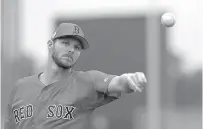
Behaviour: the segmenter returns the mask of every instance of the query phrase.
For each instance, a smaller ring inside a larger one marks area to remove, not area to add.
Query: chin
[[[68,63],[64,63],[61,65],[68,68],[73,66],[71,65],[73,64]]]
[[[74,65],[73,60],[67,60],[59,58],[58,59],[55,55],[54,57],[54,53],[52,56],[53,60],[55,63],[55,64],[64,69],[68,69],[72,67]]]
[[[61,65],[57,65],[60,67],[64,69],[68,69],[72,67],[72,65],[69,65],[65,64],[67,65],[62,64]]]
[[[57,65],[62,68],[67,69],[71,68],[72,67],[72,63],[65,61],[60,61],[62,62],[57,62]]]

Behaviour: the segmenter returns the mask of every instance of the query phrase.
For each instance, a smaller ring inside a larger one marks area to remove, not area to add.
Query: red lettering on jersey
[[[76,108],[77,107],[69,106],[65,106],[63,107],[60,103],[59,105],[55,106],[57,105],[49,105],[48,107],[48,111],[47,118],[59,118],[57,119],[64,117],[62,118],[67,119],[71,120],[74,119],[73,113]],[[66,110],[65,111],[65,112],[62,111]]]
[[[56,112],[56,116],[57,118],[61,118],[63,114],[63,106],[62,105],[58,105],[57,108]]]
[[[24,106],[23,106],[19,108],[19,115],[20,119],[25,119],[25,113],[23,112],[24,110]]]
[[[70,119],[70,120],[74,119],[73,114],[74,109],[75,111],[75,107],[71,106],[65,106],[67,112],[64,118],[65,119]]]
[[[56,106],[57,105],[49,105],[48,108],[49,113],[48,113],[47,117],[50,118],[54,117],[54,110]]]
[[[19,113],[18,109],[16,109],[13,111],[15,120],[16,123],[20,122]]]
[[[24,106],[24,105],[19,108],[15,109],[14,110],[13,112],[16,124],[17,122],[18,124],[21,120],[31,118],[33,115],[33,105],[29,104],[31,105]]]
[[[29,104],[31,105],[27,105],[26,108],[26,119],[29,118],[31,118],[33,115],[33,105]]]

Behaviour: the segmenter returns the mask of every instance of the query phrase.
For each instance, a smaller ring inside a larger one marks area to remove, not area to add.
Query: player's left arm
[[[115,93],[119,92],[128,93],[135,92],[137,91],[142,92],[143,89],[147,82],[147,80],[144,74],[145,73],[139,72],[135,72],[137,73],[126,73],[119,76],[115,76],[110,82],[108,86],[108,92],[111,93]]]

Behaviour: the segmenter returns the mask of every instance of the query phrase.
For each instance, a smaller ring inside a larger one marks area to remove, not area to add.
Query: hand
[[[127,79],[127,81],[129,88],[135,92],[137,91],[142,92],[143,88],[143,86],[145,86],[147,82],[147,80],[144,74],[145,73],[139,72],[135,72],[137,73],[129,73],[121,75],[126,77],[125,78]]]

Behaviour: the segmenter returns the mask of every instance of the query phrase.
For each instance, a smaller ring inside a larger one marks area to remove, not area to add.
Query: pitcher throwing
[[[47,44],[49,52],[47,65],[43,72],[19,80],[14,87],[11,96],[8,106],[8,110],[4,125],[6,129],[90,129],[89,124],[89,117],[96,108],[111,102],[119,98],[121,93],[141,92],[147,81],[144,74],[141,72],[129,73],[125,73],[121,75],[112,75],[95,70],[85,71],[77,71],[73,69],[73,67],[80,55],[82,50],[88,49],[89,45],[84,37],[84,33],[78,25],[70,23],[62,23],[57,28],[52,37]]]

